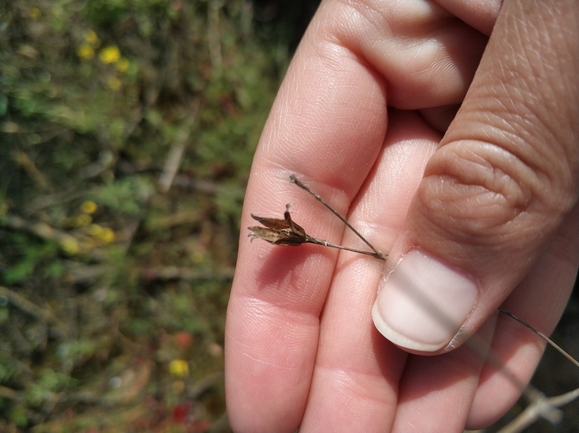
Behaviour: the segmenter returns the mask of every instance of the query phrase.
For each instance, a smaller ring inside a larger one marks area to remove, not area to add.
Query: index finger
[[[247,190],[241,225],[242,229],[255,224],[249,214],[281,218],[287,203],[294,203],[292,218],[311,235],[340,244],[344,225],[305,193],[288,182],[288,174],[295,173],[330,202],[342,214],[346,214],[350,203],[367,175],[381,147],[386,128],[386,107],[385,92],[379,80],[348,53],[336,54],[343,58],[343,63],[330,66],[327,56],[314,56],[307,47],[297,53],[272,110],[255,157]],[[226,342],[228,411],[231,420],[247,419],[244,414],[252,414],[250,422],[259,422],[264,431],[273,431],[282,424],[290,431],[299,425],[307,399],[318,345],[319,319],[338,253],[315,245],[303,245],[298,248],[274,247],[264,242],[247,242],[247,233],[242,233],[234,282],[227,314]],[[310,83],[300,82],[299,73],[311,77]]]

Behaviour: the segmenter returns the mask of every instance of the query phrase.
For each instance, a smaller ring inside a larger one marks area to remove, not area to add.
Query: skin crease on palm
[[[548,334],[553,330],[567,302],[579,264],[579,210],[577,205],[579,170],[579,53],[579,4],[572,0],[438,1],[415,0],[381,1],[328,0],[322,3],[291,63],[260,140],[249,179],[241,227],[255,225],[249,214],[280,217],[287,203],[294,203],[292,217],[310,235],[343,245],[363,247],[360,241],[314,199],[286,180],[292,172],[330,204],[379,249],[390,254],[386,264],[373,258],[312,245],[278,247],[242,236],[226,322],[226,395],[230,424],[235,432],[354,432],[460,432],[491,424],[515,402],[537,366],[545,344],[533,333],[496,310],[500,305]],[[454,338],[435,351],[402,348],[379,333],[372,320],[372,308],[385,276],[413,251],[423,253],[452,269],[477,290],[475,302]]]

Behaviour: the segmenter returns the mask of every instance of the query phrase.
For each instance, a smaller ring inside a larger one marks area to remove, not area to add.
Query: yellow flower
[[[87,231],[89,235],[96,237],[100,237],[102,234],[104,230],[100,225],[96,224],[93,224],[89,226]]]
[[[188,376],[189,372],[189,370],[187,362],[183,360],[179,359],[174,359],[176,360],[171,361],[169,365],[169,370],[171,375],[178,377],[183,377]]]
[[[86,214],[81,214],[76,217],[76,225],[79,227],[85,227],[92,223],[92,218],[90,215]]]
[[[79,250],[79,246],[77,242],[73,239],[68,238],[61,241],[61,246],[64,251],[71,255],[76,254]]]
[[[116,65],[116,69],[120,72],[123,73],[127,71],[130,65],[130,64],[129,60],[124,57],[122,57],[117,61]]]
[[[106,243],[110,243],[114,241],[116,237],[115,232],[110,228],[104,228],[97,224],[93,224],[89,226],[87,231],[89,235],[99,239]]]
[[[92,46],[97,46],[100,42],[100,41],[97,35],[93,30],[89,30],[84,34],[84,38],[86,42]]]
[[[107,83],[108,87],[112,90],[117,91],[122,87],[122,83],[119,78],[112,76],[107,79]]]
[[[115,63],[119,60],[121,56],[119,48],[115,46],[109,46],[102,49],[99,54],[99,57],[102,62],[106,64]]]
[[[77,49],[77,56],[80,58],[84,60],[88,60],[94,57],[95,53],[93,48],[90,45],[84,44]]]
[[[81,211],[86,214],[93,214],[97,209],[97,205],[94,201],[88,200],[82,203],[80,207]]]
[[[204,254],[200,251],[196,251],[191,254],[191,259],[195,264],[199,264],[203,262],[205,258]]]
[[[104,228],[102,233],[99,237],[106,243],[110,243],[114,241],[115,239],[115,233],[112,229],[108,228]]]
[[[29,15],[32,19],[36,20],[37,19],[41,16],[41,12],[39,8],[34,7],[29,10]]]

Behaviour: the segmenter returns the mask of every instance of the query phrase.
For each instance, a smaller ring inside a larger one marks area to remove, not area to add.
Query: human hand
[[[285,248],[257,242],[251,244],[242,236],[226,324],[226,388],[229,420],[234,431],[349,431],[460,431],[490,424],[513,404],[535,369],[544,345],[535,334],[495,310],[501,305],[546,333],[553,329],[567,301],[579,264],[579,121],[579,12],[574,1],[506,0],[499,17],[499,1],[413,0],[398,2],[336,0],[323,2],[296,53],[265,127],[254,160],[244,205],[242,227],[254,224],[249,213],[275,217],[291,202],[295,203],[293,218],[311,235],[344,245],[364,247],[358,239],[318,203],[286,180],[291,172],[327,200],[378,248],[390,254],[386,267],[376,259],[313,245]],[[512,377],[496,369],[501,363]]]

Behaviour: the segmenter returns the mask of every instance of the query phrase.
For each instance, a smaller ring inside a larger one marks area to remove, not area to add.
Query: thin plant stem
[[[289,181],[295,184],[306,191],[329,210],[337,217],[351,230],[368,246],[371,248],[374,254],[364,252],[360,252],[363,254],[367,254],[373,256],[382,260],[386,260],[387,255],[382,252],[378,250],[367,240],[343,217],[321,198],[321,196],[315,193],[306,185],[296,178],[294,174],[289,175]],[[348,249],[346,248],[340,247],[343,249]]]
[[[510,317],[524,326],[528,328],[538,335],[569,360],[576,366],[579,367],[579,362],[558,345],[554,342],[548,337],[540,331],[525,321],[519,318],[513,314],[503,308],[499,307],[498,309],[501,313],[505,314]]]
[[[308,236],[305,242],[308,243],[319,245],[332,248],[340,249],[370,256],[380,260],[386,260],[386,255],[379,251],[377,252],[373,252],[355,249],[331,243],[327,241]]]

